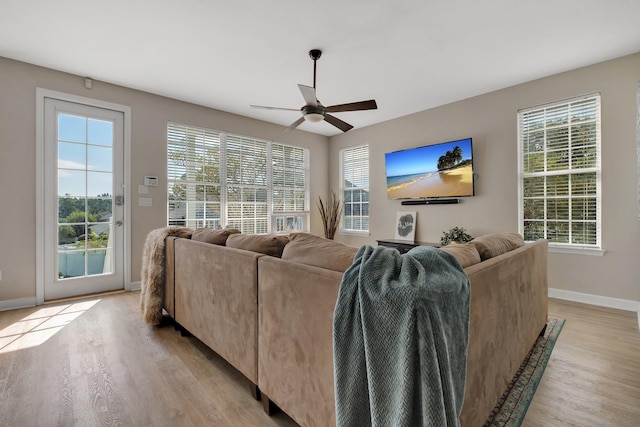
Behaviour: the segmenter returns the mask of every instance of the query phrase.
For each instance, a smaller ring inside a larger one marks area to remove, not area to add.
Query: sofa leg
[[[270,400],[266,395],[262,394],[262,398],[263,408],[265,413],[270,416],[276,413],[279,409],[275,403]]]
[[[174,328],[175,326],[174,319],[165,312],[164,313],[159,325],[157,326],[162,327],[167,326],[173,324],[174,324]]]
[[[174,323],[174,329],[180,332],[180,333],[182,337],[191,336],[192,334],[181,325],[179,323],[175,322]]]
[[[540,337],[544,337],[547,327],[547,324],[545,324],[545,325],[542,329],[539,335]]]
[[[261,399],[261,394],[260,390],[257,385],[252,382],[250,382],[250,390],[252,397],[256,400],[260,401]]]

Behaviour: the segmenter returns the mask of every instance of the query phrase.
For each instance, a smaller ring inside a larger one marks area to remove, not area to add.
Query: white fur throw
[[[143,316],[144,321],[149,324],[156,325],[160,324],[163,316],[162,312],[164,292],[165,264],[165,238],[169,236],[174,236],[190,238],[193,231],[188,228],[175,226],[171,226],[153,230],[148,234],[144,245],[141,272],[141,285],[140,306]]]

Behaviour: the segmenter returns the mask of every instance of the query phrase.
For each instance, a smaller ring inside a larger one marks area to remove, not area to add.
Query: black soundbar
[[[455,198],[449,199],[419,199],[405,200],[400,203],[403,205],[421,205],[442,204],[455,204],[459,203],[459,199]]]

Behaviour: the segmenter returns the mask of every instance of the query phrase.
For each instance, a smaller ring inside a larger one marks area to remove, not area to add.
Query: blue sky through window
[[[79,197],[93,197],[103,194],[112,194],[113,168],[113,122],[66,114],[59,114],[58,119],[58,195],[69,195]]]

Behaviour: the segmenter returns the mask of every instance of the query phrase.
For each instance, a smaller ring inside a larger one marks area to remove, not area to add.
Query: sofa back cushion
[[[293,233],[289,235],[289,242],[284,248],[282,255],[282,259],[336,271],[343,272],[350,267],[359,248],[348,246],[338,242],[308,233]]]
[[[476,247],[482,261],[498,256],[525,245],[523,238],[520,234],[512,232],[507,233],[501,233],[484,235],[473,239],[470,243]]]
[[[462,268],[465,268],[470,266],[481,262],[480,253],[479,255],[478,251],[475,246],[469,243],[463,244],[451,244],[440,248],[441,250],[450,254],[454,256]]]
[[[289,241],[288,236],[279,236],[274,234],[266,235],[233,234],[232,234],[227,238],[226,245],[228,247],[246,250],[264,254],[276,257],[281,257],[284,247]]]
[[[193,231],[191,238],[193,240],[219,245],[225,245],[227,239],[231,234],[235,234],[240,233],[240,230],[233,228],[218,229],[202,228],[198,228]]]

